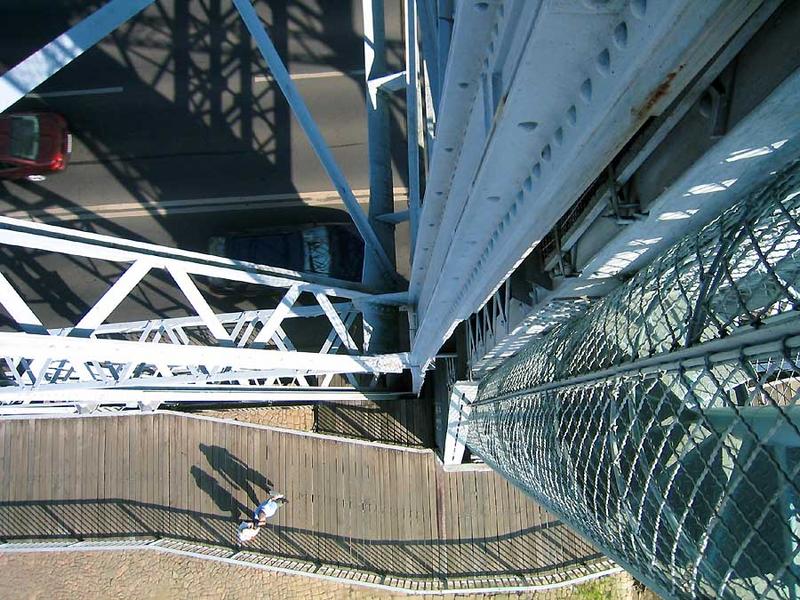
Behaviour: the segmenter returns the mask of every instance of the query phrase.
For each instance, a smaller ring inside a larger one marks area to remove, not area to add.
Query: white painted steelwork
[[[23,404],[55,402],[94,407],[121,403],[153,407],[164,401],[223,401],[227,385],[230,398],[265,401],[276,386],[329,388],[336,374],[341,374],[355,387],[354,374],[398,373],[409,366],[405,353],[365,356],[351,332],[361,307],[373,304],[396,305],[404,303],[404,294],[375,295],[346,287],[352,284],[275,268],[58,227],[0,218],[0,243],[127,264],[122,274],[72,327],[48,330],[12,285],[0,272],[0,302],[21,331],[0,333],[0,363],[6,386],[0,388],[0,404]],[[108,317],[152,271],[165,271],[196,314],[181,318],[144,320],[127,323],[103,324]],[[195,282],[197,275],[286,290],[274,308],[216,315]],[[324,317],[331,329],[317,352],[300,352],[283,327],[286,319]],[[314,301],[312,305],[297,305],[301,294]]]
[[[471,411],[471,403],[476,399],[478,388],[477,383],[470,381],[459,381],[454,384],[450,394],[445,445],[443,452],[443,463],[446,467],[462,464],[466,448],[468,436],[468,418]]]
[[[412,363],[427,365],[457,325],[485,302],[638,129],[651,116],[659,114],[762,3],[756,0],[694,2],[682,0],[674,2],[575,3],[549,2],[462,3],[458,5],[452,51],[464,44],[465,60],[458,62],[455,54],[447,72],[431,175],[425,194],[410,289],[411,299],[417,303],[418,324],[412,347]],[[467,39],[459,28],[471,25],[476,31]]]
[[[800,153],[800,114],[797,109],[797,99],[800,95],[800,71],[796,71],[714,145],[651,204],[647,215],[629,224],[595,252],[578,274],[560,282],[555,289],[543,295],[519,318],[509,320],[504,313],[486,314],[495,304],[490,301],[478,312],[484,319],[472,317],[468,320],[471,343],[470,366],[476,376],[482,376],[495,368],[534,337],[556,324],[584,311],[592,299],[604,296],[620,282],[619,278],[636,272],[646,265],[665,248],[690,231],[696,231],[744,194],[763,181],[766,174],[775,171]]]

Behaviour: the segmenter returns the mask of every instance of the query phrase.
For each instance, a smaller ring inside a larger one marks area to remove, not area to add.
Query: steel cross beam
[[[397,373],[410,366],[405,353],[366,356],[351,332],[362,309],[375,303],[393,307],[404,303],[404,294],[375,295],[347,287],[349,283],[308,276],[301,273],[58,227],[0,217],[0,244],[127,264],[127,268],[85,314],[71,327],[47,330],[31,308],[4,275],[0,272],[0,302],[21,332],[0,334],[0,375],[7,385],[0,388],[0,404],[22,404],[72,401],[93,406],[130,400],[132,391],[159,390],[152,398],[195,401],[199,398],[219,400],[228,389],[234,398],[265,398],[261,391],[279,386],[329,388],[338,373],[356,388],[355,374]],[[165,272],[195,312],[185,317],[105,324],[105,320],[154,270]],[[197,275],[284,289],[283,298],[272,308],[216,315],[194,280]],[[301,318],[327,319],[328,335],[323,328],[317,351],[299,351],[284,327],[284,321]],[[299,304],[300,295],[313,303]],[[214,388],[204,397],[202,389]]]
[[[94,45],[104,37],[151,4],[155,0],[113,0],[58,37],[0,77],[0,112],[4,111],[32,90]]]
[[[280,88],[307,136],[322,165],[341,197],[354,223],[361,234],[367,247],[375,255],[388,283],[397,281],[397,275],[391,260],[384,249],[373,228],[357,201],[348,183],[295,85],[250,0],[233,0],[235,5],[269,68],[273,77]]]

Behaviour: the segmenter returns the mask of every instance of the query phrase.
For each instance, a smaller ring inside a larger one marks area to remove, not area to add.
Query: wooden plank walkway
[[[382,582],[390,578],[443,581],[497,580],[507,585],[535,585],[560,581],[607,567],[608,563],[589,545],[492,471],[444,473],[431,451],[335,439],[323,436],[167,413],[56,419],[0,420],[0,537],[3,541],[77,539],[168,538],[235,549],[238,520],[248,518],[270,488],[285,493],[290,501],[245,549],[259,556],[285,558],[301,564],[376,575]]]
[[[433,404],[429,398],[414,398],[400,400],[364,401],[360,403],[323,403],[315,406],[315,430],[320,433],[416,447],[430,447],[434,446],[433,415]]]

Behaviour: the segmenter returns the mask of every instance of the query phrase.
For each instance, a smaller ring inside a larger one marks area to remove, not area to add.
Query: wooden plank
[[[53,426],[52,439],[52,481],[53,499],[62,499],[65,494],[65,483],[64,472],[68,468],[68,464],[65,453],[66,453],[68,431],[66,425],[66,419],[58,419],[51,422]],[[17,467],[24,472],[26,469],[26,463],[20,460]]]
[[[277,515],[280,519],[280,523],[284,533],[282,534],[284,552],[284,556],[291,557],[298,556],[298,551],[295,545],[290,541],[292,537],[286,534],[286,529],[292,526],[297,505],[293,501],[295,492],[293,466],[294,454],[296,451],[294,445],[295,435],[281,434],[281,442],[283,450],[283,487],[282,491],[286,496],[289,502],[281,507]]]
[[[234,495],[238,506],[238,519],[242,521],[251,519],[257,505],[254,500],[262,501],[260,498],[252,498],[262,493],[252,482],[250,475],[254,469],[266,477],[266,454],[263,447],[263,437],[259,431],[246,427],[236,425],[235,448],[229,448],[227,459],[233,462],[230,471],[236,482]],[[265,535],[259,539],[259,545],[263,542]]]
[[[187,435],[186,429],[188,424],[188,420],[171,414],[168,418],[172,432],[172,437],[175,443],[173,454],[174,462],[171,466],[171,480],[176,483],[175,494],[170,503],[177,510],[172,513],[171,528],[176,535],[180,532],[187,534],[191,531],[189,518],[185,511],[189,506],[189,491],[194,482],[190,472],[186,453]]]
[[[337,539],[336,550],[337,555],[344,553],[339,542],[346,533],[345,510],[344,512],[346,490],[344,488],[344,460],[343,451],[346,445],[328,442],[327,444],[329,451],[333,456],[333,470],[331,478],[331,494],[333,501],[332,514],[334,521],[331,530],[335,535]]]
[[[399,520],[395,466],[391,458],[389,450],[382,448],[379,450],[381,457],[380,473],[381,479],[381,501],[384,512],[380,525],[381,529],[381,540],[397,541],[399,534],[398,520]],[[396,567],[399,561],[400,547],[393,543],[383,547],[387,549],[385,561]]]
[[[8,440],[10,436],[9,431],[13,425],[9,425],[10,421],[6,420],[0,419],[0,501],[4,501],[8,499],[8,493],[10,485],[8,476],[11,462],[8,453]]]
[[[440,488],[443,487],[439,480],[439,468],[433,455],[428,455],[427,466],[426,470],[429,484],[428,499],[429,510],[431,515],[430,532],[431,544],[435,562],[435,569],[437,576],[442,575],[446,572],[446,554],[444,540],[447,515],[444,512],[444,505],[440,496]]]
[[[90,460],[94,460],[94,486],[87,487],[87,498],[93,499],[93,509],[90,515],[94,532],[102,532],[104,528],[103,513],[104,509],[103,504],[105,480],[105,446],[106,442],[105,438],[106,422],[109,419],[102,419],[98,418],[93,420],[94,439],[94,448],[93,452],[90,456]]]
[[[135,419],[132,417],[125,416],[123,417],[117,417],[118,421],[118,435],[120,450],[119,458],[120,470],[120,476],[119,485],[120,491],[119,496],[125,505],[131,497],[131,475],[133,466],[131,461],[132,457],[131,447],[132,441],[131,429]]]
[[[9,501],[14,502],[20,500],[18,487],[19,473],[20,454],[23,448],[23,444],[21,439],[21,435],[24,426],[21,421],[8,421],[9,428],[6,443],[6,455],[9,457],[8,462],[9,465],[7,478],[8,482],[8,487],[5,493]]]
[[[77,463],[77,450],[78,442],[76,438],[78,420],[72,419],[64,419],[62,422],[62,430],[64,438],[64,452],[60,455],[63,461],[59,476],[62,481],[61,492],[58,498],[69,499],[74,497],[73,483],[79,466]]]
[[[315,475],[314,483],[315,491],[314,507],[315,521],[315,525],[314,530],[316,534],[324,533],[328,532],[327,526],[328,520],[327,515],[328,493],[326,489],[326,481],[328,477],[328,466],[326,460],[327,458],[323,444],[317,440],[307,439],[307,443],[313,447],[315,466],[314,465]],[[323,550],[325,546],[324,537],[318,535],[317,544],[317,558],[321,561],[324,555]]]
[[[230,516],[225,514],[221,507],[225,505],[226,484],[223,473],[222,457],[225,450],[219,436],[219,422],[202,419],[200,436],[193,448],[194,454],[194,464],[205,473],[204,481],[206,487],[201,490],[201,500],[204,513],[208,515],[206,524],[221,536],[226,534],[222,518]],[[211,539],[215,539],[215,536],[206,530]],[[210,448],[205,452],[201,451],[204,446]]]
[[[504,514],[502,520],[498,520],[497,535],[503,540],[496,545],[498,555],[508,564],[516,565],[528,563],[527,559],[520,555],[517,547],[521,529],[517,512],[517,504],[518,496],[503,478],[497,478],[494,486],[496,498],[504,499]]]
[[[149,471],[148,472],[148,488],[152,491],[147,497],[149,503],[158,506],[162,505],[161,498],[164,488],[169,486],[169,482],[161,478],[161,462],[162,446],[159,442],[160,432],[160,415],[157,413],[150,415],[149,440],[147,443],[149,455],[148,460]],[[154,509],[151,523],[154,535],[158,534],[160,529],[160,523],[164,513],[159,509]]]
[[[253,429],[248,429],[247,435],[248,439],[247,444],[242,455],[239,457],[243,462],[246,468],[251,469],[257,469],[269,480],[275,485],[274,460],[274,449],[271,444],[266,441],[271,437],[260,431]],[[254,499],[248,497],[246,504],[248,513],[249,518],[256,506],[254,506]],[[264,500],[258,498],[259,503]]]
[[[118,497],[118,491],[116,486],[119,475],[119,469],[116,463],[118,454],[119,442],[117,435],[118,418],[109,417],[101,419],[103,430],[103,457],[102,470],[103,474],[100,483],[103,487],[98,487],[98,498],[102,498],[98,513],[102,532],[110,533],[114,521],[108,500]]]
[[[146,455],[143,446],[143,439],[142,431],[147,416],[139,415],[124,417],[128,430],[129,471],[128,492],[126,498],[128,502],[129,521],[132,527],[131,531],[146,535],[147,529],[137,517],[140,512],[139,504],[142,500],[142,481],[143,473],[146,469]]]
[[[286,507],[288,511],[286,519],[287,526],[293,529],[306,527],[308,522],[307,501],[308,496],[306,486],[302,483],[306,481],[304,471],[304,462],[305,458],[301,443],[301,436],[287,436],[289,444],[289,452],[290,460],[286,492],[289,503]],[[307,558],[305,549],[300,539],[300,548],[292,547],[292,555],[302,559]],[[290,533],[292,539],[299,539],[295,534]]]
[[[414,471],[416,475],[417,483],[415,496],[416,500],[417,527],[415,535],[415,539],[419,541],[417,545],[417,552],[429,566],[429,574],[433,575],[437,567],[432,545],[431,530],[430,492],[431,484],[428,478],[428,455],[414,455],[415,462]]]
[[[67,485],[68,489],[68,495],[70,499],[77,500],[84,498],[82,487],[82,483],[86,477],[91,475],[86,473],[84,461],[84,452],[87,440],[84,434],[85,426],[85,419],[80,419],[71,419],[69,424],[73,432],[71,437],[72,445],[72,454],[74,461],[74,469],[71,474],[70,480]],[[84,522],[85,504],[76,504],[70,514],[70,525],[80,537],[87,527]]]
[[[371,447],[368,451],[359,447],[358,457],[362,465],[363,480],[364,484],[359,491],[364,508],[364,520],[360,535],[361,540],[365,540],[363,552],[368,556],[377,551],[378,546],[371,542],[376,539],[376,533],[380,517],[379,496],[380,480],[378,476],[379,463],[377,450]]]
[[[2,455],[2,460],[0,463],[0,499],[7,501],[11,499],[12,476],[12,469],[13,463],[11,443],[12,435],[15,425],[13,421],[4,420],[0,420],[0,452]]]
[[[73,423],[71,424],[75,431],[73,438],[75,443],[75,471],[70,486],[70,498],[77,501],[74,505],[69,518],[70,525],[79,537],[84,537],[90,527],[87,512],[90,507],[85,501],[84,487],[93,475],[87,467],[86,454],[90,452],[90,425],[86,423],[87,419],[72,419]]]
[[[230,506],[230,512],[225,516],[230,519],[229,533],[230,539],[235,541],[235,530],[240,520],[241,512],[239,494],[243,492],[242,488],[247,488],[243,484],[247,476],[247,472],[239,458],[240,432],[240,427],[231,423],[220,423],[218,429],[218,436],[214,442],[220,447],[219,459],[220,463],[219,468],[227,474],[221,482],[227,494],[226,500]]]
[[[352,463],[350,462],[349,443],[339,443],[337,446],[340,465],[337,494],[339,498],[339,512],[341,519],[338,529],[339,535],[343,546],[342,551],[344,557],[350,557],[350,541],[354,524],[351,518],[351,503],[352,487],[359,484],[353,477],[352,468]]]
[[[161,423],[162,439],[169,439],[169,450],[166,456],[167,472],[169,481],[167,503],[170,508],[167,513],[165,528],[170,534],[177,530],[178,520],[177,511],[180,507],[181,473],[179,469],[181,448],[180,443],[180,437],[177,422],[171,415],[161,415]]]
[[[474,497],[475,493],[474,480],[474,474],[470,472],[464,472],[459,474],[459,501],[462,514],[464,518],[460,523],[460,529],[459,536],[463,543],[462,554],[462,569],[472,571],[474,568],[476,552],[478,552],[474,545],[474,533],[473,529],[474,513]]]
[[[198,538],[206,542],[215,541],[213,536],[208,529],[214,522],[211,517],[215,512],[214,495],[214,488],[210,486],[213,475],[211,466],[200,449],[200,444],[213,445],[212,436],[212,422],[208,420],[185,417],[187,424],[187,459],[190,470],[193,466],[200,477],[192,479],[190,510],[197,512],[199,516],[195,527]]]
[[[335,507],[336,499],[334,495],[333,482],[333,475],[335,471],[335,458],[325,444],[321,442],[316,442],[321,451],[321,464],[324,475],[322,483],[323,485],[323,491],[322,496],[323,500],[322,511],[323,518],[321,531],[325,533],[329,540],[330,534],[335,533]]]
[[[279,433],[264,431],[260,431],[258,445],[260,449],[260,471],[272,484],[271,493],[286,493],[287,488],[286,461],[287,450],[285,435]],[[271,551],[278,556],[286,556],[292,552],[291,548],[282,532],[282,528],[286,526],[287,515],[283,508],[270,520],[277,530],[271,539]]]
[[[180,422],[181,455],[180,476],[183,481],[181,503],[183,519],[186,524],[184,531],[193,535],[199,535],[200,528],[195,517],[190,513],[199,512],[198,500],[199,496],[199,488],[191,470],[193,463],[192,446],[195,442],[195,430],[196,425],[194,420],[180,416],[175,416],[174,418]]]
[[[213,442],[216,449],[214,454],[220,490],[222,496],[220,500],[221,504],[217,509],[224,517],[218,527],[222,528],[221,535],[230,543],[235,542],[235,532],[238,525],[238,519],[235,515],[234,491],[238,485],[234,476],[234,462],[230,451],[235,427],[226,423],[217,422],[213,423]]]
[[[513,527],[514,531],[520,532],[528,530],[533,524],[529,523],[526,518],[526,506],[530,501],[525,495],[521,493],[512,485],[506,482],[510,497],[513,501],[512,510],[514,516]],[[507,547],[507,555],[520,556],[519,560],[525,560],[526,563],[531,565],[535,564],[533,559],[536,551],[521,535],[515,537]],[[523,546],[528,547],[523,550]]]
[[[308,459],[307,467],[308,471],[310,486],[309,518],[310,531],[317,532],[320,530],[321,522],[321,503],[320,499],[321,487],[323,480],[322,469],[317,451],[317,445],[306,440],[304,444],[304,449]],[[309,550],[315,557],[319,555],[319,537],[311,544]]]
[[[8,468],[6,478],[6,489],[2,492],[7,500],[14,506],[18,505],[20,499],[18,490],[20,454],[23,444],[20,438],[23,426],[21,421],[8,421],[5,445],[6,446],[5,453],[8,458]],[[15,522],[5,524],[12,533],[19,533],[20,528],[19,523]],[[16,510],[14,514],[18,514]]]
[[[199,444],[204,441],[203,430],[205,421],[188,417],[180,417],[184,422],[185,441],[184,446],[186,466],[187,479],[188,487],[186,497],[186,507],[189,512],[193,534],[198,540],[205,541],[209,535],[203,524],[206,518],[207,508],[206,502],[207,495],[202,488],[204,477],[201,471],[207,472],[206,466],[202,460],[198,460],[198,456],[203,457],[199,450]]]
[[[174,484],[171,474],[172,454],[175,450],[174,446],[173,433],[170,429],[168,416],[161,413],[156,413],[156,417],[153,423],[153,433],[157,449],[158,479],[159,487],[158,503],[161,508],[161,518],[159,522],[159,535],[166,535],[171,532],[172,506],[172,492]]]
[[[214,439],[214,422],[206,419],[190,419],[194,433],[194,440],[189,446],[191,463],[207,474],[204,479],[206,486],[205,490],[201,487],[197,489],[197,504],[210,526],[216,521],[208,516],[218,514],[217,503],[219,492],[218,486],[213,486],[213,481],[217,479],[214,469],[200,449],[200,445],[215,446]],[[209,531],[204,528],[204,536],[209,537]]]
[[[94,419],[92,422],[92,436],[93,448],[88,458],[92,463],[91,467],[93,475],[92,481],[87,483],[85,487],[87,498],[92,500],[93,509],[90,515],[92,526],[94,532],[98,531],[102,525],[102,504],[103,500],[102,492],[104,484],[105,464],[105,424],[103,419]]]
[[[452,510],[452,514],[456,516],[454,523],[454,538],[456,541],[457,552],[451,564],[457,571],[462,571],[464,567],[464,562],[470,560],[469,539],[465,533],[468,528],[468,517],[467,512],[468,508],[465,504],[465,500],[464,485],[463,481],[465,473],[453,473],[449,475],[452,482],[452,493],[451,500],[453,504]]]
[[[451,541],[453,538],[452,532],[454,527],[453,523],[457,517],[452,511],[451,490],[449,474],[444,471],[437,463],[435,466],[435,476],[437,479],[437,493],[441,493],[441,500],[437,510],[441,510],[440,523],[439,538],[444,542],[441,547],[440,554],[440,566],[442,574],[447,574],[452,555],[454,554],[455,549]]]
[[[511,529],[509,523],[510,512],[508,498],[508,489],[504,481],[490,473],[482,472],[476,474],[480,492],[483,496],[482,511],[480,518],[482,528],[481,535],[486,545],[490,550],[491,554],[497,557],[492,561],[503,560],[503,544],[497,539],[501,535],[508,534]],[[515,562],[512,556],[510,561]],[[501,561],[498,567],[503,566]]]
[[[414,517],[413,505],[416,492],[413,486],[413,481],[409,459],[409,453],[402,451],[394,451],[395,456],[399,467],[397,471],[398,476],[398,480],[394,489],[396,493],[401,500],[401,526],[399,530],[400,538],[404,542],[413,538],[412,529],[412,525]],[[414,572],[418,567],[406,545],[402,543],[401,547],[405,548],[403,564],[406,572]]]
[[[25,441],[25,469],[21,472],[20,492],[24,499],[28,501],[37,499],[34,496],[35,491],[33,488],[35,483],[31,481],[31,474],[36,470],[36,440],[37,420],[30,419],[26,421],[22,431],[22,435]],[[34,519],[26,519],[24,529],[32,537],[37,537],[41,527]]]
[[[43,488],[43,483],[42,473],[48,460],[50,460],[47,444],[48,438],[46,429],[41,422],[35,424],[35,429],[32,450],[32,460],[33,468],[30,474],[31,492],[28,494],[30,499],[37,500],[46,499],[50,497]]]
[[[160,453],[159,445],[156,439],[156,414],[148,414],[142,431],[143,439],[142,447],[146,454],[146,466],[142,476],[143,502],[150,504],[157,504],[163,487],[167,482],[159,479],[160,474],[158,457]],[[158,511],[148,511],[153,516],[148,521],[152,529],[157,530]]]
[[[274,443],[276,454],[276,488],[278,492],[287,494],[288,484],[289,439],[290,435],[284,434],[276,434]],[[278,541],[277,551],[280,556],[287,556],[293,554],[293,549],[283,535],[277,537]],[[287,523],[287,513],[281,508],[276,515],[276,526],[285,527]]]
[[[355,548],[354,541],[364,537],[364,522],[365,516],[363,508],[361,493],[365,483],[363,464],[358,455],[356,444],[346,444],[347,500],[347,518],[349,526],[347,536],[348,551],[353,564],[360,564],[359,554]]]
[[[496,524],[496,537],[503,539],[492,546],[501,560],[509,564],[516,564],[524,566],[527,561],[513,551],[515,540],[511,535],[518,534],[519,528],[515,512],[516,508],[515,502],[517,495],[504,478],[493,476],[491,479],[498,510]]]
[[[167,415],[159,414],[157,418],[158,426],[158,435],[156,439],[159,450],[161,481],[161,487],[160,504],[164,507],[162,521],[162,534],[166,535],[171,529],[172,509],[172,499],[175,487],[177,483],[173,478],[173,457],[177,449],[171,425],[171,418]]]
[[[411,573],[428,573],[423,565],[427,562],[423,559],[425,550],[420,541],[423,537],[422,533],[424,524],[422,512],[420,508],[422,498],[424,494],[424,483],[421,477],[422,473],[419,467],[419,455],[402,451],[406,474],[408,495],[407,526],[406,530],[409,568]]]
[[[132,418],[137,421],[132,442],[134,455],[132,459],[133,466],[132,475],[132,499],[137,503],[132,506],[132,512],[138,515],[140,510],[138,502],[151,502],[152,496],[154,490],[151,466],[152,462],[152,455],[150,446],[152,426],[150,420],[153,416],[142,414]]]
[[[313,498],[314,488],[314,466],[313,455],[308,445],[303,438],[297,438],[297,450],[302,458],[302,466],[298,476],[298,487],[303,490],[303,502],[302,521],[296,521],[295,526],[301,529],[309,529],[309,524],[313,530],[314,516]],[[314,556],[316,552],[316,545],[307,540],[303,543],[303,547],[309,556]]]
[[[159,476],[161,483],[159,497],[159,504],[163,507],[171,507],[171,502],[172,488],[174,484],[171,477],[171,458],[175,449],[172,436],[169,427],[169,421],[167,416],[162,414],[157,414],[154,422],[156,425],[154,432],[155,443],[157,444],[157,463],[159,467]],[[162,528],[166,530],[168,523],[168,518],[162,519]],[[168,513],[165,513],[164,517],[168,517]]]

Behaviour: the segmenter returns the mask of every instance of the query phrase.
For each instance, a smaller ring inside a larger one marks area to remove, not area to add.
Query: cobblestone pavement
[[[295,406],[275,407],[243,408],[220,410],[208,410],[196,411],[195,414],[267,426],[279,427],[303,431],[312,431],[314,426],[314,419],[313,406]]]
[[[117,599],[166,600],[180,599],[205,600],[218,599],[279,600],[300,598],[311,600],[387,600],[409,597],[403,594],[388,593],[361,587],[342,585],[300,576],[287,575],[245,567],[148,551],[122,552],[76,552],[0,554],[0,598],[6,600]],[[575,587],[537,594],[532,593],[454,596],[459,600],[472,600],[477,598],[551,600],[656,600],[657,596],[639,590],[628,574],[606,578]]]

